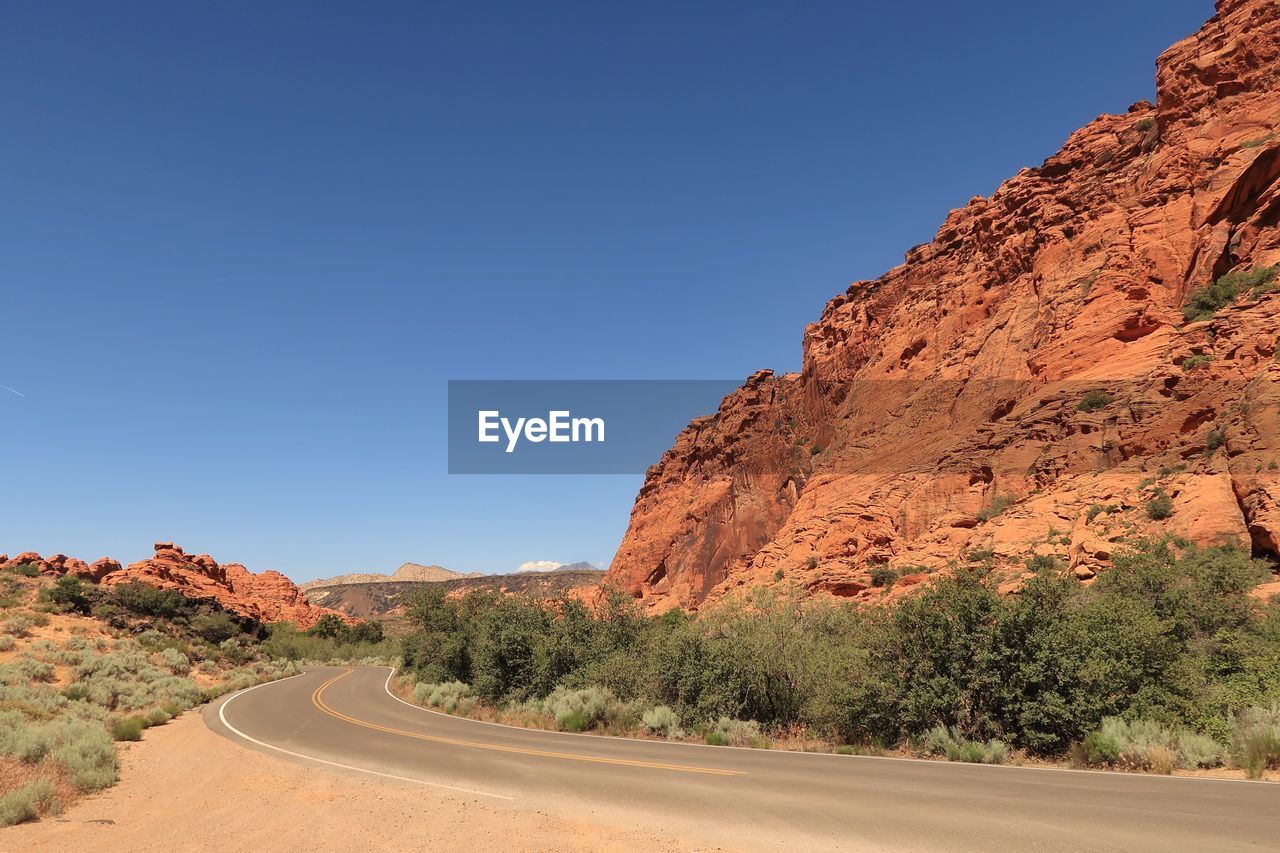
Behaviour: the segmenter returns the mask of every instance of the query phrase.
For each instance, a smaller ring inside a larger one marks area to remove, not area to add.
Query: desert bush
[[[1046,555],[1034,555],[1028,559],[1026,565],[1028,570],[1033,572],[1052,571],[1060,567],[1058,561],[1054,557]]]
[[[145,718],[135,716],[115,720],[112,724],[111,731],[113,738],[117,741],[139,741],[146,726]]]
[[[363,643],[316,636],[300,631],[294,625],[287,623],[276,623],[268,626],[269,635],[259,648],[271,658],[281,660],[327,662],[347,662],[366,661],[372,664],[390,664],[400,656],[400,646],[396,640],[384,639],[377,643]],[[421,678],[425,681],[445,681],[457,676],[448,676],[434,679]]]
[[[447,713],[466,712],[476,705],[476,697],[470,686],[461,682],[454,681],[435,684],[418,683],[414,688],[414,698],[417,703],[440,709]]]
[[[176,675],[185,675],[189,673],[191,669],[191,664],[189,658],[185,654],[178,650],[173,648],[167,648],[159,652],[158,656],[162,665],[166,667],[172,673]]]
[[[1206,354],[1194,354],[1186,358],[1181,362],[1180,367],[1184,372],[1192,372],[1210,363],[1214,360],[1213,356]]]
[[[196,634],[209,643],[218,644],[230,639],[240,633],[240,627],[230,616],[224,613],[201,613],[192,619],[191,625]]]
[[[1077,407],[1078,410],[1084,412],[1092,412],[1105,408],[1113,402],[1113,397],[1105,391],[1098,389],[1094,389],[1085,393]]]
[[[1151,520],[1164,520],[1173,515],[1174,507],[1172,499],[1163,488],[1157,487],[1154,495],[1146,504],[1146,513]]]
[[[53,665],[30,657],[24,657],[14,664],[15,668],[29,681],[47,682],[53,680],[54,670]]]
[[[710,730],[705,737],[705,742],[711,745],[747,747],[756,748],[768,748],[768,742],[762,735],[759,723],[753,720],[741,720],[725,717],[721,717]]]
[[[15,647],[16,642],[13,636],[5,634],[6,635],[0,635],[0,652],[10,651]]]
[[[1211,737],[1184,730],[1177,734],[1176,752],[1178,757],[1177,766],[1188,769],[1217,767],[1222,764],[1226,752],[1221,744]]]
[[[1190,322],[1211,318],[1218,310],[1231,304],[1247,289],[1255,296],[1271,288],[1280,266],[1273,266],[1234,271],[1222,276],[1212,283],[1194,292],[1183,311],[1185,319]]]
[[[48,600],[69,610],[82,613],[89,613],[91,609],[91,602],[80,579],[71,575],[64,575],[56,580],[53,586],[47,592]]]
[[[36,564],[30,563],[21,563],[10,567],[7,570],[24,577],[31,578],[39,577],[40,573],[39,568]]]
[[[683,732],[680,726],[679,716],[670,708],[664,705],[660,705],[645,711],[642,715],[642,722],[647,730],[667,738],[677,738],[682,736]]]
[[[1280,769],[1280,705],[1267,708],[1254,707],[1243,710],[1237,717],[1232,728],[1230,753],[1233,762],[1244,769],[1249,778],[1261,779],[1267,769]]]
[[[1115,505],[1094,503],[1090,505],[1086,513],[1086,520],[1091,523],[1101,514],[1114,512],[1117,508]]]
[[[992,499],[991,503],[977,513],[978,520],[984,522],[988,521],[1002,514],[1014,501],[1013,497],[1009,495],[998,495]]]
[[[1109,766],[1167,774],[1176,768],[1216,767],[1221,763],[1224,749],[1211,738],[1151,720],[1108,717],[1103,719],[1099,728],[1089,733],[1081,743],[1073,745],[1069,753],[1074,763],[1080,766]]]
[[[891,588],[895,583],[897,579],[897,572],[885,564],[872,565],[869,574],[871,585],[878,588]]]
[[[964,738],[955,727],[939,725],[929,730],[924,737],[923,748],[930,754],[943,756],[949,761],[992,764],[1003,764],[1007,758],[1008,751],[1004,742],[994,739],[983,742]]]
[[[56,811],[55,787],[52,781],[47,779],[37,779],[0,794],[0,827],[9,826],[37,818],[42,811]]]
[[[133,582],[112,586],[112,594],[116,604],[137,614],[171,619],[178,615],[186,599],[176,591],[162,589],[138,582]]]
[[[615,701],[607,689],[596,687],[589,687],[575,690],[559,687],[543,701],[543,709],[554,718],[558,727],[566,731],[581,732],[594,727],[603,721],[611,703]]]
[[[47,753],[51,745],[47,735],[39,725],[31,722],[18,710],[0,711],[0,754],[28,763],[36,763]]]
[[[35,626],[36,622],[32,617],[22,613],[18,613],[9,617],[0,624],[0,632],[16,638],[24,638],[29,636],[31,628]]]
[[[117,759],[114,745],[108,732],[99,724],[77,720],[59,720],[49,724],[48,728],[53,745],[48,757],[63,767],[80,790],[87,792],[98,790],[114,784],[117,778]]]

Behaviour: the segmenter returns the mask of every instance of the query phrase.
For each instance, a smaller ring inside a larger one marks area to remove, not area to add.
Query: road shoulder
[[[436,850],[516,849],[534,851],[585,850],[700,850],[670,839],[587,820],[574,820],[487,800],[276,758],[238,745],[210,731],[197,710],[148,732],[143,742],[128,745],[122,756],[122,781],[113,788],[79,802],[57,817],[0,831],[0,848],[30,851],[94,850],[99,851],[250,851],[304,849],[314,851],[431,849]]]

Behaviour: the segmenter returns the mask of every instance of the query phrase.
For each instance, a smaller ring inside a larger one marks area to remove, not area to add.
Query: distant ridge
[[[440,582],[479,577],[484,577],[484,572],[462,573],[453,571],[438,565],[424,565],[406,561],[390,575],[377,572],[353,573],[310,581],[298,586],[304,592],[340,585],[360,583],[420,582]]]

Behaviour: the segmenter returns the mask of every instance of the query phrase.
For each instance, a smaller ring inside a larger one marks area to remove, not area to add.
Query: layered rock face
[[[61,555],[46,557],[29,551],[9,559],[0,556],[0,568],[25,563],[36,565],[43,574],[54,576],[70,574],[107,586],[135,582],[177,591],[190,598],[216,600],[225,608],[266,623],[284,621],[294,623],[305,630],[327,613],[333,613],[351,622],[346,615],[330,609],[311,604],[297,587],[284,575],[274,571],[254,573],[237,563],[218,564],[210,555],[189,555],[171,542],[156,542],[154,557],[122,567],[119,562],[109,558],[102,558],[91,564]]]
[[[870,578],[879,565],[904,576],[893,594],[978,551],[991,556],[1014,589],[1030,556],[1057,558],[1085,582],[1107,566],[1112,554],[1140,536],[1175,533],[1203,543],[1232,541],[1273,557],[1280,554],[1280,369],[1275,359],[1280,323],[1280,292],[1266,270],[1280,263],[1280,9],[1274,0],[1223,0],[1201,32],[1172,46],[1157,61],[1157,103],[1138,102],[1125,115],[1104,115],[1071,135],[1059,153],[949,215],[932,243],[909,250],[903,265],[834,297],[804,335],[802,373],[777,376],[762,370],[724,400],[716,415],[692,422],[647,475],[608,578],[657,609],[697,606],[742,585],[800,584],[806,590],[848,597],[880,597]],[[1201,291],[1227,275],[1237,294],[1208,300]]]

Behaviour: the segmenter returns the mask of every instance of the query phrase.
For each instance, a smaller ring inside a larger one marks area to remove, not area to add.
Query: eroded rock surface
[[[1108,564],[1113,552],[1142,535],[1172,532],[1206,543],[1230,540],[1274,556],[1280,554],[1280,366],[1275,359],[1280,323],[1280,292],[1249,288],[1205,319],[1183,315],[1192,295],[1227,274],[1280,266],[1280,7],[1272,0],[1219,0],[1215,16],[1196,34],[1170,47],[1157,61],[1157,103],[1137,102],[1125,114],[1101,116],[1069,137],[1060,152],[949,215],[932,243],[909,250],[904,263],[874,281],[859,281],[832,300],[803,336],[803,372],[781,376],[762,370],[724,400],[716,415],[692,422],[647,476],[608,578],[657,609],[695,606],[742,586],[798,583],[807,590],[845,597],[881,596],[870,571],[881,564],[909,577],[893,594],[975,552],[990,552],[1014,590],[1026,560],[1037,555],[1059,560],[1086,583]],[[1148,506],[1165,495],[1174,504],[1168,518],[1153,518]]]

